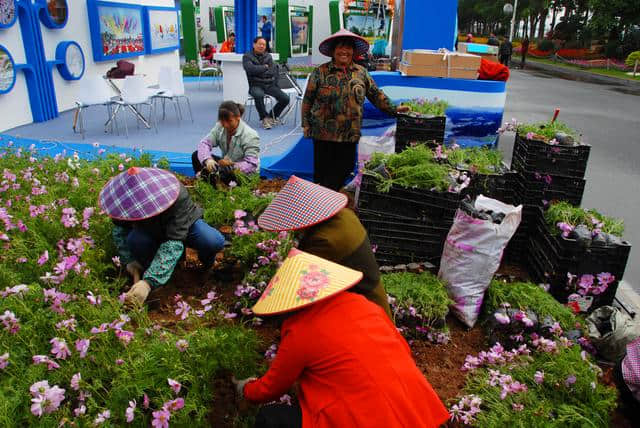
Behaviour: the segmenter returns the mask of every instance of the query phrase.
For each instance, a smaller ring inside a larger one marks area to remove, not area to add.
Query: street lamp
[[[518,0],[515,0],[515,4],[511,5],[510,3],[505,4],[503,8],[503,12],[508,16],[508,15],[512,15],[510,32],[509,41],[513,40],[514,31],[515,27],[516,15],[518,3]]]

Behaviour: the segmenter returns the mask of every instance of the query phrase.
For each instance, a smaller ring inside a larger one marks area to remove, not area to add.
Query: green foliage
[[[446,101],[435,98],[431,100],[423,98],[416,98],[402,103],[402,104],[410,107],[412,112],[417,113],[426,116],[444,116],[447,108],[450,106]]]
[[[194,199],[204,208],[204,218],[206,222],[217,227],[232,224],[234,220],[234,212],[237,210],[243,210],[251,214],[256,217],[269,205],[273,198],[273,195],[256,195],[257,186],[260,178],[257,174],[245,175],[238,174],[238,180],[241,184],[235,187],[227,189],[217,189],[208,183],[202,180],[196,181],[194,191]]]
[[[253,264],[262,253],[256,245],[270,239],[277,239],[278,235],[277,232],[259,231],[257,232],[233,237],[232,244],[225,252],[225,254],[236,259],[245,265]]]
[[[198,77],[200,70],[196,61],[192,61],[185,63],[182,67],[183,76],[185,77],[189,76],[194,77]],[[205,71],[201,76],[214,76],[216,72],[212,71]]]
[[[530,124],[521,124],[517,126],[518,133],[524,138],[527,133],[531,132],[548,140],[553,139],[558,132],[561,132],[571,136],[577,141],[579,141],[581,137],[579,133],[565,124],[556,120],[555,122],[541,122]]]
[[[448,313],[448,306],[454,303],[448,296],[445,284],[435,276],[427,272],[419,274],[407,273],[396,273],[386,274],[382,276],[383,284],[387,293],[397,299],[397,304],[400,308],[408,310],[411,306],[420,314],[424,317],[425,325],[431,325],[443,320]]]
[[[375,176],[379,179],[380,183],[378,190],[382,192],[388,192],[393,185],[399,185],[405,187],[415,187],[427,189],[435,189],[439,191],[443,191],[447,190],[450,184],[449,177],[451,170],[449,166],[437,163],[434,160],[432,151],[423,144],[408,148],[400,153],[384,155],[385,154],[376,153],[372,156],[371,161],[366,165],[367,173]],[[384,177],[381,173],[371,171],[382,164],[385,165],[390,177]]]
[[[624,233],[624,220],[605,216],[593,209],[587,210],[579,207],[575,207],[567,202],[554,202],[549,207],[544,215],[548,228],[555,235],[561,233],[556,224],[563,222],[573,226],[584,225],[592,231],[597,228],[595,223],[602,224],[598,228],[603,232],[622,237]]]
[[[554,50],[554,46],[553,41],[548,39],[543,39],[538,45],[538,49],[545,52]]]
[[[631,53],[630,53],[626,59],[625,64],[630,67],[634,67],[637,61],[639,65],[640,68],[640,51],[635,51]]]
[[[208,311],[202,318],[193,316],[180,323],[171,331],[156,326],[145,311],[131,312],[124,318],[125,311],[117,296],[124,291],[126,280],[119,275],[110,258],[116,254],[111,238],[112,222],[97,206],[98,192],[113,175],[132,166],[151,166],[151,157],[146,154],[135,160],[113,155],[103,156],[91,162],[75,159],[41,157],[36,153],[7,149],[0,156],[1,180],[12,183],[10,192],[2,194],[2,205],[13,223],[23,222],[24,231],[17,227],[7,230],[0,259],[0,290],[20,284],[29,285],[25,296],[10,296],[0,299],[0,314],[11,310],[19,320],[20,329],[14,334],[0,327],[0,354],[9,353],[8,367],[0,371],[0,426],[59,426],[60,422],[73,420],[78,426],[89,426],[98,413],[107,409],[111,411],[111,426],[125,426],[125,411],[130,400],[137,400],[138,406],[132,426],[150,426],[151,412],[142,410],[143,393],[149,396],[152,410],[159,410],[165,402],[179,396],[185,399],[185,408],[172,414],[171,423],[177,426],[208,424],[208,409],[219,393],[213,387],[213,379],[235,373],[239,378],[257,373],[261,357],[257,352],[258,340],[255,332],[222,320],[217,310]],[[65,390],[65,399],[57,411],[39,418],[31,414],[30,385],[42,379]],[[84,249],[79,256],[79,270],[70,270],[60,284],[48,284],[41,278],[54,271],[61,261],[58,253],[62,247],[66,257],[82,241]],[[72,412],[79,404],[79,392],[70,387],[71,376],[81,373],[81,390],[90,394],[86,401],[87,414],[76,419]],[[62,313],[52,310],[52,298],[43,299],[44,289],[54,288],[69,294],[69,301],[61,303]],[[54,336],[65,340],[72,353],[65,359],[55,359],[50,341]],[[48,372],[46,364],[33,364],[33,355],[46,355],[61,366]],[[113,326],[119,319],[122,329],[134,334],[128,344],[118,339]],[[91,339],[87,357],[82,359],[74,345],[78,339]],[[61,221],[62,209],[74,209],[77,224],[64,225]],[[167,384],[167,377],[183,383],[182,391],[176,396]],[[75,330],[56,327],[57,323],[74,318]],[[92,305],[87,298],[88,291],[101,298],[101,304]],[[183,354],[175,345],[180,338],[190,344]],[[102,324],[113,325],[100,334],[90,331]],[[83,211],[89,208],[96,209],[83,225]],[[37,261],[46,249],[50,258],[41,264]],[[42,206],[45,212],[32,216],[29,211]],[[8,206],[6,196],[13,201]]]
[[[616,407],[617,395],[615,388],[606,386],[598,382],[599,368],[592,363],[582,359],[579,345],[568,348],[561,347],[558,353],[535,353],[532,361],[509,365],[508,369],[501,367],[491,367],[475,371],[468,379],[463,393],[479,396],[482,400],[482,411],[477,414],[475,427],[501,427],[506,426],[525,427],[555,427],[559,428],[608,427],[610,415]],[[527,391],[508,395],[503,400],[500,386],[491,386],[488,382],[490,378],[489,369],[500,369],[502,374],[509,375],[516,381],[527,385]],[[539,385],[534,382],[534,376],[537,370],[544,373],[544,382]],[[577,382],[567,387],[566,380],[571,376],[575,376]],[[514,411],[513,404],[525,406],[521,411]]]
[[[495,174],[501,172],[503,165],[503,156],[501,151],[484,147],[471,147],[473,148],[454,149],[446,151],[447,158],[450,165],[455,168],[460,168],[467,170],[473,170],[480,174]]]
[[[558,321],[565,330],[574,329],[578,319],[570,309],[561,304],[540,287],[531,283],[516,282],[510,283],[494,280],[491,283],[485,294],[484,303],[484,313],[489,316],[494,313],[500,308],[502,303],[509,303],[511,307],[523,310],[529,309],[535,312],[540,319],[549,316]]]

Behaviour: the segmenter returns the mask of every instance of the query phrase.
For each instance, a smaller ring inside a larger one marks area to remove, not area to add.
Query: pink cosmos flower
[[[163,404],[162,410],[166,410],[172,413],[181,409],[184,407],[184,399],[180,397],[174,400],[169,401]]]
[[[148,395],[145,393],[143,396],[143,408],[148,409],[150,404]]]
[[[180,352],[185,352],[189,346],[189,344],[186,340],[182,339],[181,339],[177,341],[175,345]]]
[[[113,258],[112,256],[112,261],[116,267],[121,267],[121,262],[119,256],[114,256]]]
[[[131,423],[134,419],[134,413],[137,405],[136,400],[132,400],[130,401],[129,402],[129,407],[126,409],[125,414],[127,423]]]
[[[228,312],[230,313],[225,313],[224,316],[225,319],[232,319],[237,317],[237,313],[236,313]]]
[[[524,409],[524,405],[522,404],[512,403],[512,407],[514,411],[519,412],[523,410]]]
[[[3,323],[5,330],[12,334],[16,334],[20,329],[19,319],[15,315],[12,311],[6,310],[3,315],[0,315],[0,320]]]
[[[201,304],[204,306],[208,305],[213,301],[217,299],[218,297],[217,293],[214,291],[210,291],[212,292],[208,292],[207,295],[206,299],[201,300]]]
[[[122,359],[116,359],[115,362],[115,364],[119,366],[124,364],[124,360]]]
[[[27,285],[23,284],[19,284],[12,287],[6,287],[5,290],[0,292],[0,297],[6,298],[6,297],[14,295],[21,297],[22,297],[29,291],[29,287]]]
[[[98,150],[98,155],[101,155],[106,152],[106,150],[102,148]]]
[[[35,383],[30,386],[30,392],[33,397],[35,397],[39,395],[44,395],[45,392],[50,388],[49,384],[47,380],[43,380]]]
[[[39,257],[38,262],[37,260],[38,265],[44,265],[49,259],[49,255],[48,250],[45,250],[43,254]]]
[[[134,337],[134,333],[130,331],[124,330],[116,330],[115,334],[118,338],[125,346],[129,344],[133,338]]]
[[[169,422],[171,415],[169,411],[165,410],[160,410],[152,413],[153,416],[152,425],[155,428],[169,428]]]
[[[8,352],[1,355],[0,356],[0,369],[4,369],[8,366],[9,362],[8,362],[10,354]]]
[[[86,412],[86,406],[83,404],[73,410],[74,415],[77,417],[78,417],[85,414]]]
[[[177,309],[175,310],[175,314],[180,316],[182,320],[185,320],[189,315],[191,308],[189,304],[183,301],[179,301],[176,306],[177,306]]]
[[[107,331],[108,331],[108,325],[107,323],[103,323],[98,327],[94,327],[90,330],[91,334],[96,334],[103,333]]]
[[[565,384],[568,388],[569,387],[576,383],[577,379],[575,375],[569,375],[565,381]]]
[[[87,354],[90,344],[90,340],[88,339],[78,339],[80,340],[76,340],[75,345],[76,349],[79,353],[80,354],[80,358],[85,358]]]
[[[237,219],[241,219],[247,216],[247,212],[239,209],[234,211],[234,218]]]
[[[167,378],[169,386],[173,389],[174,393],[177,394],[180,392],[182,385],[178,382],[170,378]]]
[[[532,140],[534,136],[534,133],[532,132],[528,132],[526,135],[526,139],[528,140]]]
[[[534,375],[534,382],[539,385],[543,383],[544,381],[544,372],[540,371],[536,371],[536,372]]]
[[[81,373],[78,372],[72,376],[70,383],[71,388],[76,391],[80,390]]]
[[[238,184],[234,181],[230,181],[228,185],[229,188],[232,189],[236,187],[237,185]]]
[[[608,272],[602,272],[598,274],[597,275],[597,279],[599,284],[604,286],[608,286],[609,285],[613,282],[615,281],[615,276]]]
[[[124,304],[126,299],[126,292],[125,294],[124,292],[119,295],[118,300],[121,304]]]
[[[118,170],[121,171],[125,170],[124,169],[124,166],[121,162],[118,166]]]
[[[65,340],[55,337],[49,341],[52,345],[52,348],[50,352],[55,355],[56,358],[65,359],[72,354],[71,353]]]
[[[94,425],[99,425],[103,424],[106,420],[110,418],[110,410],[106,410],[102,412],[98,414],[98,415],[94,420]]]

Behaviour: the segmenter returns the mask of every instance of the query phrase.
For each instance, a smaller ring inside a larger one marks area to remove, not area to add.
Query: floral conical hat
[[[348,199],[346,195],[300,178],[293,175],[258,219],[258,225],[263,229],[271,231],[282,231],[297,230],[315,225],[332,217],[348,204]]]
[[[267,315],[288,312],[302,308],[332,296],[357,284],[363,277],[362,273],[322,258],[293,248],[284,262],[270,282],[257,302],[252,309],[256,315]]]

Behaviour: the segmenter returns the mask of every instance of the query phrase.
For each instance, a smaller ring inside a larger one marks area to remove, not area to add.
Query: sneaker
[[[272,127],[272,123],[270,119],[268,118],[264,118],[262,121],[262,127],[265,129],[271,129]]]
[[[277,119],[271,119],[272,125],[276,126],[283,125],[283,123],[281,119],[279,118],[275,118]]]

